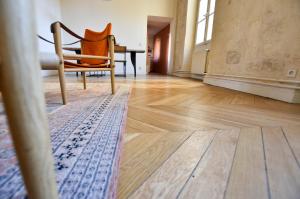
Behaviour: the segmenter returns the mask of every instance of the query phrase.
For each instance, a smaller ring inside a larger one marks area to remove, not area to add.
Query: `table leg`
[[[136,52],[130,52],[131,60],[132,64],[134,68],[134,77],[136,77]]]
[[[126,77],[126,62],[123,62],[123,69],[124,77]]]

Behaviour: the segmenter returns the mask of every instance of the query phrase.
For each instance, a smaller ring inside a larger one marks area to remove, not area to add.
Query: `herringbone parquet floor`
[[[125,138],[124,153],[122,157],[118,194],[119,198],[134,198],[138,199],[159,198],[185,198],[189,199],[198,198],[208,199],[217,198],[300,198],[300,106],[221,88],[206,85],[198,81],[186,79],[167,77],[156,77],[134,81],[129,107],[127,131]]]
[[[226,89],[207,85],[195,80],[160,76],[146,76],[127,80],[119,78],[117,84],[132,84],[132,93],[130,99],[127,125],[121,162],[118,189],[118,198],[133,198],[137,199],[160,198],[170,199],[174,198],[199,199],[227,198],[248,199],[269,198],[292,199],[300,199],[300,105],[291,104]],[[96,83],[108,82],[100,78],[89,78],[88,81]],[[71,77],[70,81],[75,81]]]

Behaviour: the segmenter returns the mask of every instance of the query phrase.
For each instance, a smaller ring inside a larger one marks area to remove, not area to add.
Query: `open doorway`
[[[171,45],[170,36],[170,25],[171,19],[166,17],[149,16],[148,18],[147,25],[147,44],[148,48],[147,55],[147,72],[150,73],[154,73],[158,74],[167,75],[168,71],[168,67],[170,63],[170,43]]]

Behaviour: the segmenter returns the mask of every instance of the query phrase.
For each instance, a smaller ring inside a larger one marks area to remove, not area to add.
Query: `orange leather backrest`
[[[109,47],[108,46],[108,40],[104,38],[108,37],[107,36],[112,34],[112,25],[110,22],[102,32],[97,32],[87,29],[86,28],[84,38],[88,40],[90,40],[88,41],[82,41],[81,42],[81,54],[88,55],[104,56],[108,56]],[[106,63],[108,61],[106,60],[84,59],[81,59],[81,64],[90,64],[94,65]],[[96,41],[97,42],[90,42],[89,43],[89,41]]]

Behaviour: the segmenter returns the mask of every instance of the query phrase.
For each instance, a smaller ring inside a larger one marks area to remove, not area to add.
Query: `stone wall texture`
[[[220,74],[279,79],[300,80],[300,0],[217,0],[213,34],[211,44],[211,50],[208,63],[208,74]],[[297,69],[297,74],[296,78],[287,77],[287,73],[289,69]]]

